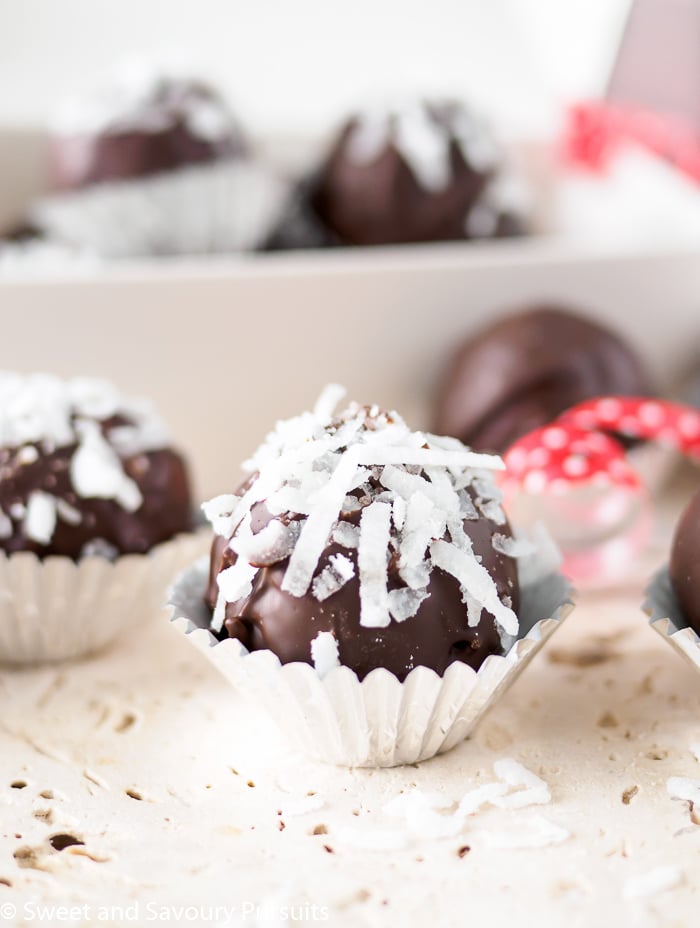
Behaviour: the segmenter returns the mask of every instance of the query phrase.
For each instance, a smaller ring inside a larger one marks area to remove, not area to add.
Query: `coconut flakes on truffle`
[[[457,440],[409,430],[399,415],[353,404],[339,417],[333,411],[345,392],[341,387],[332,384],[324,390],[312,411],[278,423],[244,467],[251,477],[241,495],[223,494],[202,506],[216,533],[225,537],[239,558],[218,576],[219,596],[211,628],[221,630],[227,605],[250,595],[257,569],[288,560],[280,589],[298,598],[310,593],[320,604],[331,597],[354,576],[359,576],[360,625],[376,629],[414,616],[427,596],[432,570],[439,569],[453,575],[460,584],[467,622],[475,626],[484,610],[492,614],[504,635],[517,635],[518,621],[511,607],[500,599],[495,581],[477,558],[462,522],[483,516],[500,525],[504,522],[500,493],[490,474],[504,466],[498,456],[472,452]],[[508,557],[519,556],[525,546],[501,533],[493,539],[494,549]],[[250,532],[250,515],[255,505],[263,504],[273,519],[255,535]],[[388,568],[393,557],[403,586],[388,589]],[[344,548],[348,554],[324,553],[331,543]]]
[[[132,513],[142,505],[142,497],[137,484],[125,472],[121,456],[165,448],[168,440],[164,425],[147,402],[125,398],[110,382],[84,377],[65,380],[46,374],[24,375],[0,371],[0,447],[14,450],[14,464],[29,467],[39,460],[42,452],[49,454],[60,448],[74,448],[70,460],[70,476],[73,489],[78,497],[108,499]],[[8,507],[11,518],[23,522],[23,530],[27,537],[39,544],[47,545],[51,542],[58,519],[72,525],[80,524],[82,517],[78,509],[61,498],[37,491],[30,495],[26,506],[16,503]],[[0,518],[0,537],[10,537],[14,527],[4,512]],[[118,422],[110,427],[112,418]]]
[[[338,644],[335,638],[331,632],[326,632],[320,631],[310,645],[312,662],[317,673],[321,678],[325,677],[333,668],[340,665],[338,648]]]

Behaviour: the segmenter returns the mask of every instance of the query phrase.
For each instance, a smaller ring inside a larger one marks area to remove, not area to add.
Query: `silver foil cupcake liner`
[[[321,679],[312,666],[301,662],[282,665],[270,650],[250,652],[236,639],[217,640],[208,627],[212,617],[203,600],[209,565],[205,557],[180,574],[171,591],[172,623],[193,644],[198,647],[240,692],[264,707],[297,748],[317,760],[344,766],[388,767],[422,761],[447,751],[467,737],[489,708],[515,680],[573,608],[571,584],[560,574],[537,571],[537,564],[521,565],[520,634],[504,656],[490,655],[477,672],[462,662],[453,662],[442,677],[426,667],[416,667],[402,682],[382,667],[371,672],[362,682],[350,668],[339,665]]]
[[[149,178],[100,184],[78,192],[52,195],[36,203],[30,219],[47,237],[70,247],[106,258],[127,258],[172,255],[193,255],[240,252],[256,249],[267,237],[282,212],[289,190],[288,182],[258,161],[240,158],[181,169]]]
[[[101,650],[123,633],[146,621],[162,608],[165,593],[174,576],[205,549],[210,539],[209,532],[180,535],[153,548],[149,553],[124,555],[113,561],[101,556],[86,557],[76,562],[67,557],[53,556],[41,560],[31,551],[0,555],[0,664],[27,664],[60,661],[81,657]]]
[[[689,625],[680,607],[670,579],[668,568],[664,567],[656,573],[646,590],[646,597],[642,608],[649,617],[651,627],[700,671],[700,637]]]

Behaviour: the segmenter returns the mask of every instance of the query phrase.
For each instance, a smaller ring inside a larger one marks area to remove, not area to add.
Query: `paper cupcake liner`
[[[299,662],[282,665],[270,650],[250,652],[236,639],[217,640],[208,628],[212,616],[202,600],[208,572],[208,558],[202,558],[177,579],[171,591],[172,623],[198,647],[239,691],[263,706],[298,748],[318,760],[338,765],[387,767],[421,761],[447,751],[468,736],[487,710],[514,681],[572,609],[570,583],[557,572],[538,577],[530,564],[530,577],[521,587],[520,634],[505,656],[490,655],[477,672],[462,662],[453,662],[442,677],[426,667],[417,667],[402,682],[386,669],[375,669],[361,683],[353,671],[343,666],[332,669],[322,680],[311,665]]]
[[[679,604],[670,579],[668,568],[664,567],[656,573],[646,590],[646,597],[642,608],[649,617],[651,627],[700,671],[700,637],[689,625]]]
[[[101,556],[90,556],[76,562],[67,557],[53,556],[41,560],[31,551],[0,555],[0,663],[23,664],[60,661],[84,656],[102,649],[122,633],[145,621],[162,607],[166,591],[174,576],[204,550],[210,539],[209,531],[178,536],[157,546],[146,554],[128,554],[111,561]]]
[[[161,255],[184,255],[238,252],[255,249],[266,239],[282,211],[289,184],[265,166],[253,160],[240,158],[182,169],[150,178],[96,185],[81,192],[56,195],[39,201],[32,210],[31,221],[51,239],[108,258],[122,258]]]

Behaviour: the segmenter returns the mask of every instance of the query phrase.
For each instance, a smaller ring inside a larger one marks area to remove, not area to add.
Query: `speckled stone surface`
[[[255,707],[249,706],[167,622],[165,613],[97,659],[51,668],[0,672],[0,925],[44,924],[285,924],[284,916],[337,926],[429,925],[560,925],[675,926],[696,924],[700,893],[700,819],[687,802],[669,798],[666,783],[671,776],[700,778],[700,766],[689,747],[700,740],[700,676],[650,629],[640,609],[644,581],[665,557],[671,525],[681,506],[678,500],[665,508],[654,546],[637,564],[623,585],[604,592],[583,592],[573,615],[479,727],[474,737],[448,754],[416,767],[357,772],[312,764],[295,754]],[[458,800],[470,789],[496,780],[493,763],[504,756],[517,759],[550,785],[551,803],[515,810],[487,807],[469,817],[458,835],[433,839],[413,833],[405,820],[390,817],[383,807],[401,791],[415,787]],[[570,833],[561,844],[526,848],[498,847],[538,817]],[[50,841],[58,834],[82,841],[57,851]],[[81,906],[73,914],[50,907]]]

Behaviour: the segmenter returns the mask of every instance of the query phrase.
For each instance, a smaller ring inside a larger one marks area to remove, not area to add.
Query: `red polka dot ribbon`
[[[631,142],[641,146],[673,164],[681,171],[700,182],[700,139],[690,126],[681,121],[642,108],[614,106],[600,103],[579,103],[569,109],[563,141],[563,155],[566,160],[599,172],[604,170],[609,159],[622,147]]]
[[[640,487],[640,478],[627,459],[620,437],[652,441],[675,449],[700,462],[700,411],[688,406],[655,399],[620,397],[603,397],[581,403],[567,411],[551,424],[529,433],[512,445],[505,454],[506,482],[516,483],[528,492],[539,493],[546,489],[565,492],[572,484],[590,483],[635,488]]]

